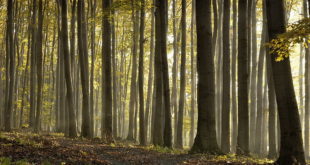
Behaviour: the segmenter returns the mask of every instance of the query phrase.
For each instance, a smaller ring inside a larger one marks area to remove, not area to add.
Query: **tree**
[[[167,2],[163,0],[158,0],[160,1],[155,1],[155,57],[155,92],[156,106],[154,122],[154,126],[153,141],[154,145],[156,145],[168,147],[172,147],[172,143],[171,138],[172,138],[171,127],[170,101],[169,83],[168,72],[167,52],[166,47],[167,22]]]
[[[182,0],[182,7],[181,26],[181,30],[182,28],[181,35],[182,35],[181,42],[182,43],[181,48],[181,58],[180,77],[180,89],[179,106],[178,117],[177,132],[176,136],[177,138],[177,142],[176,147],[179,148],[183,148],[183,120],[184,110],[185,90],[185,86],[186,82],[185,78],[186,66],[185,67],[186,61],[186,5],[186,0]]]
[[[31,28],[31,50],[30,75],[30,105],[29,122],[29,126],[32,127],[34,126],[35,122],[35,118],[36,96],[36,56],[35,52],[36,46],[36,38],[37,40],[36,33],[36,25],[37,7],[37,2],[38,1],[34,0],[32,2],[32,9]]]
[[[149,121],[153,121],[148,119],[152,116],[152,117],[154,116],[149,114],[151,114],[151,110],[152,104],[154,104],[152,97],[153,93],[152,95],[153,88],[152,86],[154,83],[153,79],[154,79],[153,75],[154,75],[153,71],[154,67],[154,20],[155,22],[154,15],[154,7],[152,7],[151,22],[151,34],[150,48],[149,67],[148,83],[148,87],[146,103],[146,107],[145,122],[145,137],[147,140],[147,136],[148,132],[151,132],[151,129],[149,129]],[[154,0],[153,0],[153,4],[154,4]]]
[[[257,97],[256,95],[257,102],[257,106],[256,111],[257,109],[256,121],[255,138],[254,149],[255,153],[260,154],[261,154],[262,140],[264,138],[262,135],[263,115],[264,111],[263,102],[263,77],[264,62],[266,60],[264,59],[266,51],[264,44],[265,42],[266,44],[266,22],[263,22],[263,26],[262,33],[260,50],[259,55],[258,63],[257,82]],[[266,18],[264,12],[266,11],[263,11],[263,20],[267,19]],[[264,2],[263,0],[263,4],[264,6]]]
[[[271,60],[272,72],[274,79],[275,90],[277,103],[278,107],[278,111],[280,123],[281,136],[280,141],[280,153],[279,157],[276,162],[278,164],[305,164],[305,160],[302,141],[301,128],[298,111],[293,84],[292,78],[291,69],[289,58],[284,58],[281,62],[277,62],[276,59],[279,55],[277,52],[273,52],[270,56]],[[267,12],[267,22],[269,38],[269,42],[276,38],[280,34],[286,32],[285,23],[285,12],[283,0],[267,0],[266,4]]]
[[[67,15],[67,0],[61,0],[61,21],[62,33],[61,31],[62,39],[62,43],[64,64],[65,76],[67,91],[67,104],[69,116],[69,137],[75,137],[77,136],[76,123],[76,117],[73,104],[73,93],[71,71],[70,63],[69,59],[70,55],[69,53],[68,38],[68,29],[67,20],[68,22]]]
[[[190,137],[190,145],[192,145],[193,144],[195,135],[194,136],[195,126],[195,119],[196,101],[196,70],[195,66],[194,47],[194,34],[195,16],[195,12],[196,14],[195,7],[196,6],[195,4],[196,0],[193,0],[192,3],[192,7],[191,26],[191,33],[190,31],[191,39],[191,93],[191,109],[190,116],[191,120]]]
[[[216,138],[215,119],[215,85],[214,62],[212,52],[212,41],[211,18],[211,0],[201,0],[196,2],[197,40],[197,61],[198,83],[197,95],[198,107],[198,121],[197,132],[191,152],[195,152],[218,153],[219,149]]]
[[[12,126],[11,125],[11,120],[13,105],[13,93],[15,77],[14,78],[15,68],[15,58],[14,49],[13,30],[14,26],[13,25],[13,17],[14,19],[13,10],[13,0],[8,0],[7,3],[7,26],[6,33],[7,31],[6,42],[6,70],[6,88],[5,109],[5,116],[4,121],[5,131],[11,131]]]
[[[110,0],[103,0],[102,3],[103,15],[102,30],[103,32],[102,37],[103,41],[102,54],[102,74],[103,78],[102,81],[103,85],[102,89],[102,105],[103,103],[102,110],[102,116],[104,116],[102,127],[102,138],[104,138],[107,143],[112,143],[114,142],[112,134],[112,95],[111,64],[111,24],[109,20],[111,14],[110,9],[111,4]]]
[[[36,108],[35,125],[35,132],[41,131],[40,130],[40,125],[42,106],[42,97],[43,79],[43,60],[42,49],[43,27],[43,4],[42,0],[39,0],[38,17],[38,27],[36,43],[36,51],[37,75],[37,103]]]
[[[160,5],[159,11],[160,13],[160,20],[161,18],[160,25],[161,31],[160,35],[161,41],[160,45],[162,62],[163,90],[164,110],[164,147],[172,148],[172,132],[171,119],[170,98],[169,76],[168,62],[167,51],[167,35],[168,15],[168,1],[163,1],[161,0]]]
[[[89,67],[88,58],[87,37],[86,25],[85,16],[85,5],[83,0],[78,0],[77,7],[77,14],[78,36],[79,60],[81,77],[82,91],[83,95],[82,120],[82,129],[81,136],[84,137],[91,137],[90,115],[89,104]]]
[[[230,36],[229,30],[230,24],[230,0],[224,0],[224,4],[223,23],[223,71],[222,69],[223,75],[223,84],[222,105],[222,127],[221,144],[221,148],[223,152],[228,153],[230,152]]]
[[[310,135],[309,130],[310,124],[309,120],[310,116],[310,102],[309,104],[310,98],[310,88],[309,84],[310,80],[310,66],[309,62],[310,58],[310,50],[309,48],[305,48],[305,78],[305,102],[304,113],[305,117],[304,124],[304,134],[305,152],[305,156],[306,158],[309,157],[309,153],[310,149],[309,150],[310,145],[309,140]],[[305,1],[304,0],[303,7],[304,17],[308,17],[310,13],[307,12],[307,2]],[[308,1],[308,5],[309,3],[310,5],[310,1]]]
[[[178,40],[176,24],[176,0],[172,0],[172,13],[173,21],[172,19],[173,33],[173,57],[172,76],[172,86],[171,99],[172,105],[171,107],[174,114],[174,145],[176,145],[177,137],[177,132],[178,116],[177,97],[178,99],[177,90],[177,85],[178,87],[177,81],[178,63],[178,52],[179,54],[178,45]]]
[[[232,59],[231,78],[232,86],[231,90],[232,90],[231,94],[232,99],[231,101],[232,103],[231,107],[232,115],[232,123],[233,121],[232,128],[232,138],[231,142],[232,150],[235,151],[237,140],[237,126],[238,128],[237,119],[237,97],[236,86],[237,88],[236,81],[236,70],[237,52],[237,0],[233,0],[232,4],[233,6],[233,25],[232,44]]]
[[[238,19],[238,127],[237,150],[237,154],[243,154],[245,155],[249,154],[249,125],[248,102],[248,57],[247,48],[248,44],[247,35],[247,0],[239,0],[238,2],[239,6],[238,11],[239,18]]]
[[[141,1],[140,22],[140,43],[139,62],[139,76],[138,74],[139,90],[139,128],[140,126],[139,135],[140,145],[146,145],[145,129],[144,120],[144,95],[143,90],[144,86],[143,84],[144,80],[143,76],[144,64],[143,66],[144,60],[144,30],[145,8],[145,4],[144,0]]]
[[[137,31],[138,27],[138,22],[136,22],[138,15],[135,15],[135,8],[134,1],[136,0],[131,0],[132,6],[132,12],[133,30],[132,37],[133,41],[132,56],[132,70],[131,79],[130,94],[129,113],[129,117],[128,134],[127,139],[130,140],[134,140],[134,112],[135,104],[137,96],[136,95],[137,89],[136,91],[137,73],[137,40],[138,35]]]

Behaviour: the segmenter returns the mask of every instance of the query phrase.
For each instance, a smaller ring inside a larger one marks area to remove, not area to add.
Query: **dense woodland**
[[[189,151],[190,154],[201,153],[214,155],[233,154],[274,160],[278,164],[305,164],[310,155],[310,50],[308,46],[310,30],[310,0],[167,0],[0,0],[0,127],[2,132],[23,131],[38,133],[60,133],[69,138],[99,139],[107,145],[123,141],[144,146],[151,145]]]

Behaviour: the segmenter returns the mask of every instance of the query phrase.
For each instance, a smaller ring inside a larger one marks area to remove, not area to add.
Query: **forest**
[[[310,0],[55,0],[0,0],[0,164],[8,165],[13,164],[156,164],[257,164],[302,165],[310,163]]]

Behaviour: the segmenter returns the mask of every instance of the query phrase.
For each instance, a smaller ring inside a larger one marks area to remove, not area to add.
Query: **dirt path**
[[[256,164],[251,162],[251,159],[246,159],[236,162],[230,161],[234,159],[227,160],[227,157],[218,157],[203,155],[177,154],[167,153],[162,153],[138,146],[134,146],[108,145],[104,144],[98,140],[74,139],[65,138],[60,136],[40,135],[41,136],[30,134],[13,133],[11,134],[6,133],[1,135],[0,140],[0,157],[10,157],[13,162],[24,159],[29,162],[37,164],[48,164],[47,161],[51,164],[97,164],[134,165],[160,164],[164,165],[185,164],[239,164],[243,163],[250,164]]]

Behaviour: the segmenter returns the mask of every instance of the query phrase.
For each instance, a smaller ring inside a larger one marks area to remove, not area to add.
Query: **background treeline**
[[[302,134],[303,142],[295,145],[303,145],[306,158],[310,157],[309,130],[310,111],[309,88],[309,48],[299,45],[289,59],[276,63],[269,57],[269,50],[265,44],[277,34],[285,32],[284,30],[273,34],[276,23],[285,25],[308,17],[310,9],[308,0],[275,0],[274,5],[272,0],[206,0],[200,1],[188,0],[63,0],[0,0],[0,113],[0,128],[9,131],[13,129],[30,128],[35,132],[61,132],[70,137],[101,137],[109,144],[115,140],[125,139],[138,142],[143,145],[151,144],[168,147],[189,148],[194,144],[192,151],[196,152],[253,154],[260,157],[276,158],[279,154],[282,140],[280,134],[280,123],[283,123],[281,130],[287,128]],[[300,113],[298,117],[291,119],[283,106]],[[283,14],[284,22],[273,21],[275,12]],[[285,78],[277,75],[288,75]],[[297,126],[291,129],[289,125]],[[304,153],[298,147],[297,151]],[[289,66],[291,61],[292,73]],[[281,84],[288,84],[287,88]]]

